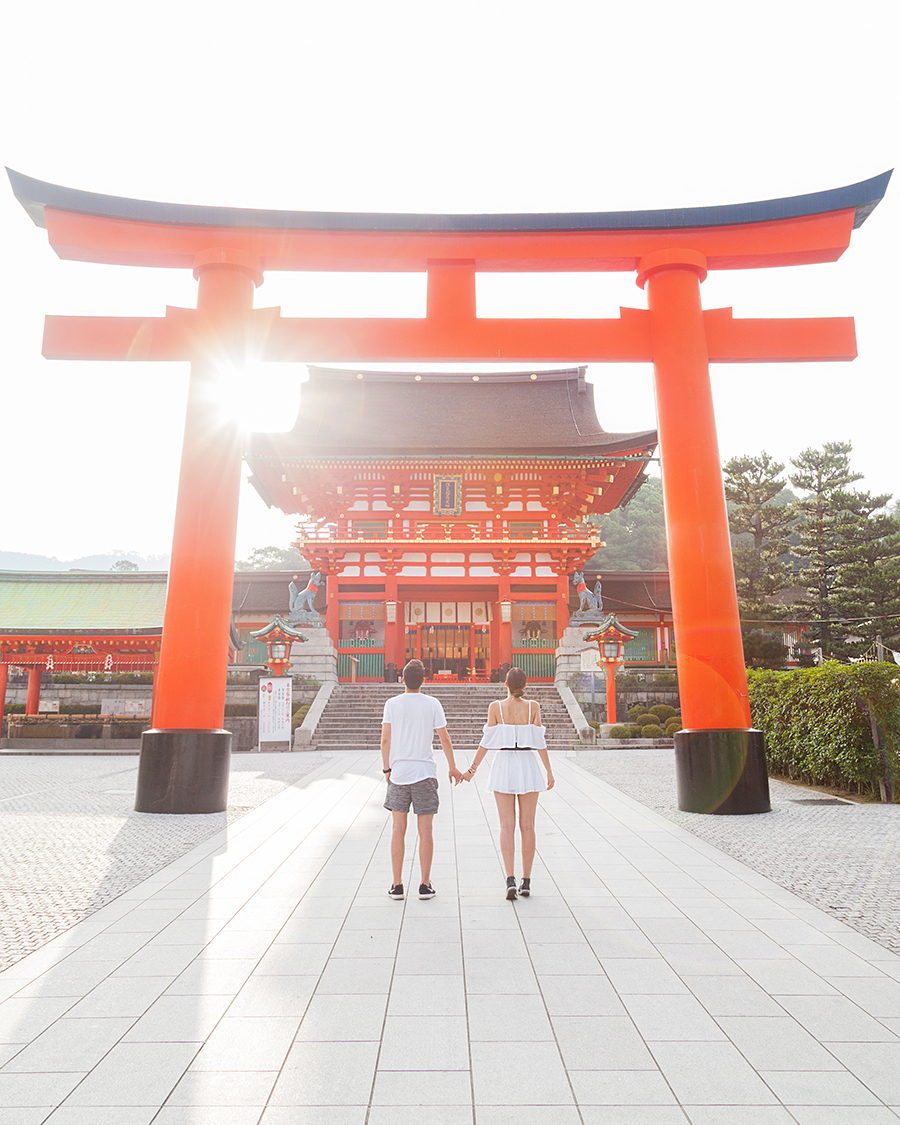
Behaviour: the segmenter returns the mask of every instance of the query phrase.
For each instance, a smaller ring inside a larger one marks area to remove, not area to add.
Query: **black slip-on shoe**
[[[418,896],[421,901],[435,897],[436,892],[431,884],[426,885],[424,884],[420,884]]]
[[[530,897],[530,878],[523,877],[518,892],[519,896],[524,897]]]
[[[506,891],[506,899],[509,901],[514,901],[517,897],[516,880],[514,876],[510,876],[507,878]]]
[[[405,891],[402,883],[391,887],[387,895],[393,899],[400,900],[405,899]]]

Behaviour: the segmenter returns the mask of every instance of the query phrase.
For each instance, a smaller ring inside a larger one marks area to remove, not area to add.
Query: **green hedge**
[[[760,669],[748,669],[749,698],[754,726],[765,732],[769,770],[803,781],[879,795],[885,779],[893,783],[894,799],[898,800],[900,784],[900,670],[894,664],[874,663],[843,665],[833,661],[814,668],[783,672]],[[871,721],[875,722],[884,749],[881,753],[874,744]]]

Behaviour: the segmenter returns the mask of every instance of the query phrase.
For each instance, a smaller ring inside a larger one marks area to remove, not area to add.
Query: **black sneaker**
[[[389,897],[393,899],[401,900],[405,899],[405,891],[402,883],[391,887],[388,893]]]
[[[420,884],[418,896],[420,900],[430,899],[435,897],[436,892],[431,884],[426,885],[424,883]]]
[[[517,898],[516,881],[515,876],[509,876],[507,879],[506,899],[509,901],[513,901]]]
[[[518,892],[519,896],[524,897],[530,897],[530,878],[523,877]]]

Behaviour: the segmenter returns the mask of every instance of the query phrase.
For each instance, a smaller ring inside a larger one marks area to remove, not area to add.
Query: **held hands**
[[[460,772],[457,768],[454,767],[449,770],[449,779],[453,785],[456,785],[465,779],[465,775]]]
[[[476,770],[475,766],[470,766],[466,771],[462,773],[461,778],[464,781],[468,782],[473,781]]]

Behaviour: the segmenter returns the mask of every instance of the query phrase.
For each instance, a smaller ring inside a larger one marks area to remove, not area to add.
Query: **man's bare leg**
[[[408,814],[404,812],[392,811],[393,821],[391,843],[391,852],[393,887],[402,883],[402,872],[405,850],[405,837],[407,826]]]
[[[421,814],[417,816],[419,840],[419,853],[421,872],[421,883],[426,886],[430,886],[430,873],[433,855],[433,814]]]

